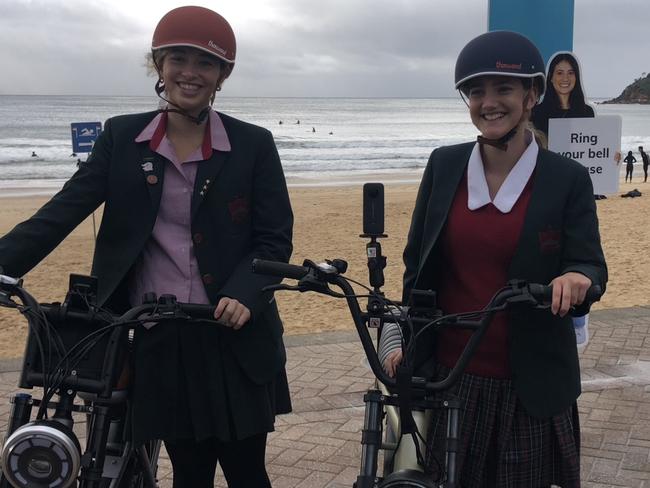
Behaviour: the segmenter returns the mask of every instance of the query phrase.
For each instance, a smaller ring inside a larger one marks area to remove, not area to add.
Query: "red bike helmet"
[[[227,76],[231,72],[234,66],[236,54],[236,42],[233,30],[228,22],[219,14],[209,9],[197,6],[182,6],[174,9],[165,14],[159,22],[154,32],[151,49],[155,51],[162,48],[184,46],[196,48],[215,56],[228,64]]]

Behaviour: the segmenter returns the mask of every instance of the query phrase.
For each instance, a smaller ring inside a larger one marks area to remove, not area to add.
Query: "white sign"
[[[592,118],[579,118],[549,119],[548,145],[550,150],[582,163],[588,169],[594,188],[594,194],[611,194],[619,191],[619,175],[620,167],[615,158],[620,152],[622,125],[621,117],[617,115],[605,115]]]

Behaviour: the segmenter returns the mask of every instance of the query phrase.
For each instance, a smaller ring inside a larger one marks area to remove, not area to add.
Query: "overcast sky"
[[[233,26],[238,41],[237,64],[222,93],[227,96],[335,96],[438,97],[453,96],[453,69],[457,54],[468,40],[487,30],[487,0],[227,0],[207,2],[189,0],[189,4],[204,5],[220,12]],[[156,23],[165,12],[186,2],[166,0],[0,0],[0,94],[61,94],[142,95],[153,94],[154,79],[146,75],[144,60]],[[618,96],[626,85],[650,69],[650,0],[575,0],[574,49],[581,61],[585,91],[589,98]]]

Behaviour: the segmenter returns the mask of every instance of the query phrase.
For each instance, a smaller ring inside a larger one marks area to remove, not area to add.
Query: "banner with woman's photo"
[[[559,51],[551,56],[547,64],[546,75],[546,90],[541,103],[534,108],[532,120],[535,128],[544,133],[548,139],[548,149],[560,153],[585,165],[589,170],[594,188],[594,195],[604,195],[617,192],[619,185],[618,176],[620,157],[621,129],[622,124],[620,116],[598,116],[592,106],[587,103],[582,81],[580,62],[576,55],[568,51]]]

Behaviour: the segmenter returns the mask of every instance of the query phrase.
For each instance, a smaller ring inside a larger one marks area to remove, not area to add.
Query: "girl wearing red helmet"
[[[164,110],[179,113],[200,124],[207,115],[216,92],[221,90],[221,85],[231,73],[234,67],[236,54],[236,41],[231,26],[220,14],[205,8],[188,6],[175,9],[167,13],[159,22],[153,34],[151,60],[159,78],[155,87],[158,95],[171,106]],[[185,72],[189,63],[197,67],[191,74],[192,80],[186,78],[190,73]]]
[[[576,487],[580,485],[579,430],[576,400],[580,392],[580,373],[571,314],[583,315],[590,305],[583,302],[590,284],[604,286],[607,278],[590,178],[582,165],[539,147],[529,127],[530,115],[543,90],[545,77],[542,59],[536,47],[524,35],[500,30],[475,37],[461,52],[456,63],[456,86],[467,100],[470,118],[480,133],[476,142],[438,148],[432,153],[423,176],[404,253],[405,270],[403,299],[406,304],[413,289],[436,289],[439,307],[448,314],[482,309],[496,291],[513,278],[554,285],[550,310],[522,309],[496,315],[466,371],[452,391],[462,401],[459,487]],[[420,375],[445,377],[468,341],[468,332],[448,328],[426,337],[419,361]],[[429,432],[428,467],[435,477],[444,451],[446,420],[435,411]],[[401,358],[401,351],[393,351],[384,364],[391,373]]]
[[[252,273],[251,262],[254,257],[288,262],[292,249],[292,215],[284,176],[273,138],[269,131],[214,111],[210,105],[235,64],[236,43],[231,27],[222,16],[206,8],[188,6],[172,10],[159,21],[152,40],[152,60],[159,78],[155,90],[166,103],[161,110],[109,118],[88,159],[59,192],[35,216],[0,239],[0,264],[9,275],[22,276],[55,248],[90,213],[104,203],[103,220],[97,237],[92,273],[99,278],[98,304],[118,313],[141,303],[144,293],[176,295],[178,301],[216,305],[215,317],[226,327],[166,323],[137,329],[134,343],[131,438],[137,443],[152,439],[164,439],[174,470],[174,487],[211,488],[218,461],[231,488],[271,487],[264,465],[267,432],[273,430],[275,414],[291,411],[281,323],[274,299],[261,289],[280,280]]]

